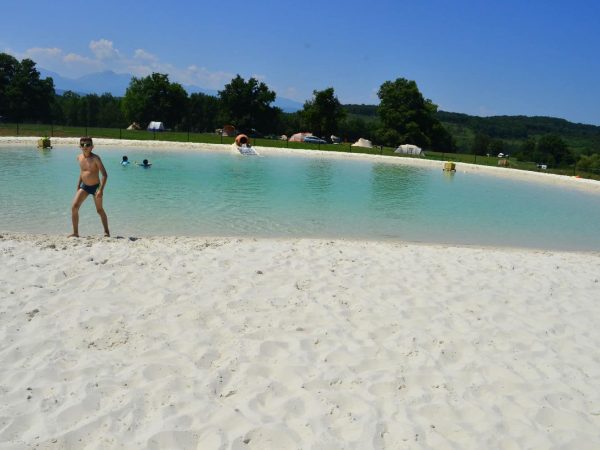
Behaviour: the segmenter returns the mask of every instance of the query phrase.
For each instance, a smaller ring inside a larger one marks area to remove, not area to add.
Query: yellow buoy
[[[456,168],[455,163],[451,162],[445,162],[444,164],[443,171],[456,171]]]

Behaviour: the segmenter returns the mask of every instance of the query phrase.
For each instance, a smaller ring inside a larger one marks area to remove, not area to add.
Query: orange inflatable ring
[[[244,143],[248,145],[249,145],[249,138],[244,134],[238,134],[240,135],[236,136],[235,141],[236,145],[241,147]],[[245,140],[243,143],[242,140]]]

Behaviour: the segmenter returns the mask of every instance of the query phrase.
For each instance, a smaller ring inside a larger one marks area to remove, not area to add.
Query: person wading
[[[80,173],[77,185],[77,190],[72,203],[72,217],[73,233],[68,237],[79,237],[78,224],[79,226],[79,210],[82,204],[89,195],[93,196],[97,211],[101,219],[104,230],[104,237],[110,237],[107,215],[103,207],[103,191],[106,185],[107,179],[107,172],[99,156],[93,153],[93,142],[91,137],[82,137],[80,140],[80,146],[82,154],[78,155],[77,160],[80,166]],[[102,173],[102,179],[99,178]]]

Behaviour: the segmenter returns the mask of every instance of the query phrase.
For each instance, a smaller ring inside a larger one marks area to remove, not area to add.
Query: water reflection
[[[371,174],[371,200],[369,204],[370,209],[385,217],[404,217],[407,215],[413,215],[420,202],[421,202],[425,192],[427,178],[424,172],[416,168],[387,164],[373,164]]]
[[[316,159],[309,162],[304,173],[305,177],[305,184],[306,188],[311,195],[321,198],[325,197],[332,187],[333,169],[331,161],[323,159]]]
[[[452,183],[454,182],[455,172],[456,171],[443,171],[443,181],[447,183]]]

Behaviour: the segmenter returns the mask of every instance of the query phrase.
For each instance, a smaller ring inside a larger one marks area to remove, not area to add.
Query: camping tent
[[[132,122],[127,128],[127,130],[140,130],[141,128],[137,122]]]
[[[354,147],[361,147],[372,148],[372,144],[371,141],[361,138],[360,138],[353,144],[351,145]]]
[[[398,147],[394,153],[400,154],[415,155],[420,155],[424,156],[424,154],[421,148],[415,145],[409,144],[404,144],[399,146]]]
[[[238,133],[236,129],[233,125],[224,125],[222,129],[221,135],[224,136],[233,137],[237,135]]]
[[[157,121],[151,121],[148,126],[147,129],[149,131],[164,131],[165,129],[163,122]]]
[[[312,133],[310,132],[300,132],[292,135],[289,139],[290,142],[303,142],[304,138],[308,136],[312,136]]]

